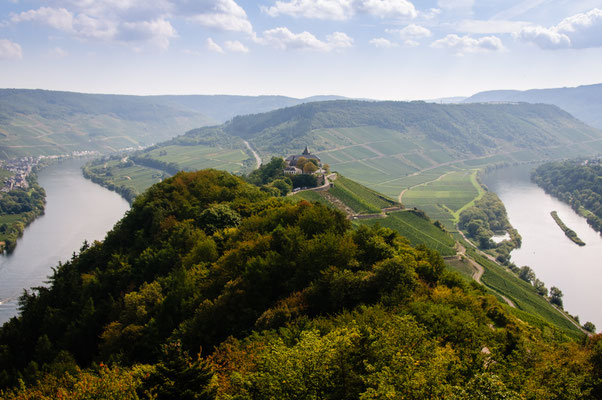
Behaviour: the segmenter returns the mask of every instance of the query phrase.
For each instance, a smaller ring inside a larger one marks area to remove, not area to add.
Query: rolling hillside
[[[397,199],[402,191],[423,183],[436,180],[448,172],[479,168],[487,165],[551,159],[602,152],[602,132],[586,125],[555,106],[539,104],[453,104],[445,105],[417,102],[328,101],[304,104],[260,114],[236,117],[223,125],[196,129],[139,154],[166,163],[174,162],[180,169],[190,170],[212,167],[237,172],[243,172],[253,167],[253,159],[245,144],[244,139],[266,160],[273,156],[284,156],[295,153],[307,146],[334,170],[381,193]],[[219,154],[239,151],[234,159]],[[120,176],[120,171],[109,171],[114,176]]]
[[[172,138],[194,128],[222,123],[235,115],[262,112],[310,101],[329,99],[334,97],[319,97],[304,99],[297,99],[280,96],[171,96],[137,96],[90,94],[38,90],[0,89],[0,158],[61,154],[85,150],[107,153],[123,148],[145,146]]]
[[[596,128],[602,128],[602,84],[595,84],[569,88],[534,89],[525,91],[511,90],[501,90],[480,92],[464,100],[465,103],[486,102],[520,102],[553,104],[567,111],[577,118]]]

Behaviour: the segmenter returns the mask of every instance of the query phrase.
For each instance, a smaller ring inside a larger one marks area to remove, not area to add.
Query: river
[[[45,214],[30,224],[25,230],[22,238],[18,240],[16,248],[12,254],[0,256],[0,324],[4,323],[17,313],[18,298],[26,288],[42,285],[59,261],[68,260],[74,252],[78,252],[84,241],[102,240],[107,233],[129,208],[129,204],[117,194],[89,181],[82,176],[81,167],[87,160],[81,159],[62,161],[38,172],[38,183],[45,189],[47,193]]]
[[[510,222],[518,231],[522,237],[522,247],[511,252],[511,260],[518,266],[528,265],[533,269],[539,279],[545,282],[547,288],[554,286],[562,289],[564,308],[573,315],[578,315],[582,324],[589,320],[594,323],[598,331],[602,330],[602,252],[602,237],[589,226],[584,218],[575,213],[568,205],[547,194],[539,187],[530,181],[530,171],[533,166],[520,166],[494,170],[483,175],[482,180],[485,185],[499,196],[506,208]],[[554,221],[550,214],[554,209],[569,228],[573,229],[586,244],[582,248],[571,241]]]

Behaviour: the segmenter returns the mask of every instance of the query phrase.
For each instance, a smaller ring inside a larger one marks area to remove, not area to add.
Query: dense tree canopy
[[[439,398],[462,399],[594,399],[601,386],[602,347],[597,339],[578,344],[550,328],[540,331],[513,317],[494,297],[487,295],[482,287],[448,271],[440,255],[424,247],[415,248],[391,229],[360,227],[354,230],[342,214],[320,205],[275,198],[225,172],[208,170],[179,174],[156,185],[136,199],[130,211],[101,242],[83,246],[80,253],[56,268],[48,286],[23,294],[20,314],[0,328],[0,376],[2,387],[22,385],[1,395],[7,399],[52,398],[117,398],[126,399],[178,397],[232,399],[301,398],[306,399]],[[120,397],[110,395],[118,386],[123,388]]]

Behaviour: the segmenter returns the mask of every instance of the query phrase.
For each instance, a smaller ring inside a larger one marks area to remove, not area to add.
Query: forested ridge
[[[320,143],[311,136],[309,132],[319,129],[370,126],[416,135],[421,135],[451,150],[461,152],[464,156],[471,155],[481,156],[494,153],[503,149],[534,149],[568,142],[567,137],[600,139],[600,132],[589,127],[557,107],[543,104],[477,104],[447,105],[419,102],[399,102],[389,101],[377,102],[341,100],[335,101],[308,103],[264,113],[236,117],[220,127],[202,128],[187,133],[181,140],[194,139],[201,141],[207,136],[213,136],[220,131],[224,134],[249,140],[262,151],[274,154],[286,154],[291,150],[301,148],[307,144],[318,151]]]
[[[588,163],[581,161],[568,161],[549,163],[539,166],[532,174],[533,181],[540,186],[548,193],[571,205],[574,210],[585,217],[592,228],[602,234],[602,165],[599,160]]]
[[[320,204],[276,198],[226,172],[207,170],[178,174],[155,185],[134,201],[131,209],[101,243],[84,244],[80,253],[55,269],[47,287],[34,289],[21,297],[21,314],[0,328],[0,397],[10,399],[152,398],[165,399],[380,399],[384,398],[417,399],[598,399],[602,394],[602,342],[598,336],[574,342],[549,325],[538,330],[513,316],[479,285],[449,271],[439,254],[425,247],[412,247],[407,240],[388,228],[351,227],[344,215]]]

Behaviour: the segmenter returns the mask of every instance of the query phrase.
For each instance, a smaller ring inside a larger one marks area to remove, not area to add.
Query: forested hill
[[[248,399],[380,399],[385,398],[444,399],[599,399],[602,394],[602,339],[594,336],[574,343],[550,325],[536,328],[518,319],[478,284],[470,283],[447,269],[439,254],[424,247],[415,248],[389,228],[352,228],[343,215],[318,203],[274,198],[226,172],[205,170],[167,178],[137,198],[129,212],[101,242],[85,246],[67,262],[57,267],[47,288],[38,288],[21,297],[21,314],[0,328],[0,386],[17,388],[0,394],[3,399],[151,398]]]
[[[602,164],[600,159],[595,159],[587,163],[582,160],[547,163],[540,166],[533,172],[532,179],[547,192],[559,198],[570,205],[576,212],[585,217],[592,228],[602,234]]]
[[[323,98],[297,99],[279,96],[143,96],[89,94],[40,90],[0,89],[0,158],[10,158],[18,156],[63,154],[75,151],[90,150],[109,152],[128,147],[145,146],[170,139],[191,129],[224,122],[236,115],[261,112]]]
[[[389,130],[389,139],[403,138],[428,143],[435,143],[441,148],[453,154],[467,156],[480,156],[521,149],[539,149],[582,141],[602,138],[602,132],[589,127],[555,106],[522,104],[488,104],[444,105],[420,102],[377,102],[355,101],[329,101],[304,104],[261,114],[236,117],[231,121],[221,126],[223,133],[249,140],[260,150],[267,153],[287,154],[307,144],[317,152],[351,144],[349,138],[337,134],[336,130],[342,128],[371,127]],[[188,132],[187,137],[202,136],[206,133],[215,132],[212,128]],[[335,130],[329,135],[320,135],[327,129]],[[371,138],[367,135],[362,140],[369,142]]]
[[[465,103],[482,102],[520,102],[553,104],[567,111],[577,118],[594,127],[602,129],[602,84],[597,84],[568,88],[535,89],[526,91],[510,90],[501,90],[480,92],[464,100]]]

